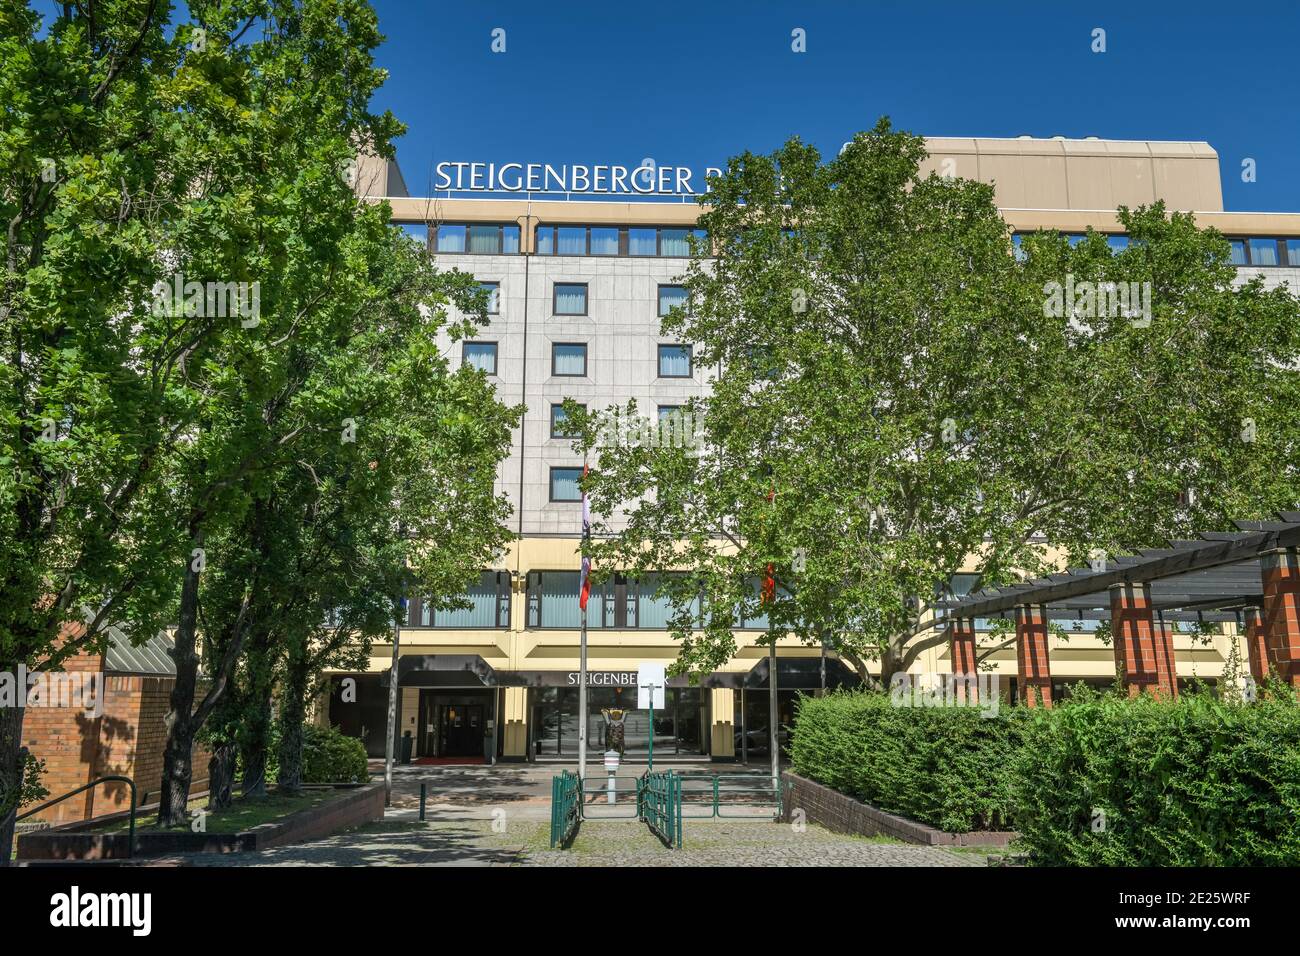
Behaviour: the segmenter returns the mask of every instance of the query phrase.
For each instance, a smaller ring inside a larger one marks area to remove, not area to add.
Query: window
[[[615,256],[619,254],[619,229],[615,227],[592,227],[590,231],[590,255],[597,256]]]
[[[479,287],[488,292],[487,314],[499,314],[500,292],[500,282],[481,282]]]
[[[436,251],[449,253],[464,252],[466,248],[466,241],[467,227],[463,225],[450,225],[440,224],[437,229]]]
[[[1074,248],[1081,244],[1086,238],[1086,234],[1069,234],[1067,237],[1068,243],[1071,248]]]
[[[520,227],[513,224],[453,223],[436,226],[436,251],[444,253],[495,254],[519,252]]]
[[[688,238],[689,230],[685,229],[661,229],[660,234],[660,244],[659,255],[665,257],[689,257],[690,251]]]
[[[688,303],[688,292],[684,286],[659,285],[658,290],[658,315],[662,317],[667,315],[673,307],[686,307]]]
[[[1013,235],[1011,239],[1012,243],[1014,258],[1018,261],[1023,261],[1027,258],[1028,254],[1023,247],[1023,236],[1018,233]]]
[[[658,405],[658,422],[662,425],[665,421],[670,419],[674,416],[680,415],[682,406],[678,405]]]
[[[585,255],[587,251],[587,227],[557,226],[557,255]]]
[[[1300,239],[1288,239],[1285,241],[1289,264],[1293,267],[1300,267]]]
[[[1107,237],[1107,243],[1112,253],[1118,253],[1123,251],[1129,247],[1129,240],[1127,236],[1121,235],[1111,235]]]
[[[573,439],[579,437],[577,434],[567,433],[563,430],[566,419],[563,404],[551,404],[550,437],[554,439]],[[583,410],[586,411],[586,405],[582,405]]]
[[[581,491],[579,484],[583,469],[579,467],[551,467],[550,472],[550,502],[576,502],[581,501]]]
[[[549,226],[538,226],[536,232],[536,253],[540,255],[554,255],[554,228]]]
[[[653,228],[628,228],[628,255],[633,256],[657,256],[657,230]]]
[[[1275,266],[1279,264],[1277,240],[1269,238],[1250,238],[1249,243],[1249,253],[1251,265],[1264,266]]]
[[[554,628],[577,629],[581,626],[581,610],[579,606],[580,571],[535,571],[528,574],[527,585],[527,626],[531,628]],[[612,592],[612,585],[608,582],[602,585],[593,585],[588,604],[588,629],[605,627],[605,612],[606,594]]]
[[[658,349],[658,373],[661,378],[690,378],[692,374],[692,356],[691,347],[687,345],[671,345],[659,344]]]
[[[1230,261],[1232,265],[1243,266],[1247,264],[1246,251],[1246,246],[1244,240],[1230,240]]]
[[[510,604],[510,576],[508,572],[482,571],[478,580],[459,597],[469,602],[470,607],[446,610],[436,609],[425,599],[420,599],[418,612],[411,615],[424,627],[463,629],[482,629],[505,628],[509,626]]]
[[[587,316],[587,296],[588,288],[586,284],[570,283],[555,283],[553,291],[553,314],[559,316],[565,315],[574,316]]]
[[[587,345],[583,343],[552,343],[552,376],[561,376],[584,377],[587,373]]]
[[[428,247],[429,232],[427,224],[423,223],[399,223],[397,224],[403,233],[423,246]]]
[[[493,376],[497,374],[497,343],[491,342],[466,341],[463,345],[463,363]]]

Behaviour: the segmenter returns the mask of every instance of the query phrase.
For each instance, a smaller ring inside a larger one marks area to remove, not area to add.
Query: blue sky
[[[375,105],[392,110],[410,129],[398,144],[398,157],[412,195],[428,193],[434,163],[442,161],[640,164],[643,160],[702,169],[745,149],[769,151],[794,134],[828,152],[885,113],[900,127],[925,135],[1052,136],[1208,141],[1220,154],[1226,209],[1300,211],[1300,1],[1284,0],[1246,4],[1103,2],[1076,0],[957,2],[658,0],[652,3],[524,2],[376,0],[386,41],[377,58],[391,74]],[[806,30],[807,53],[791,52],[791,30]],[[1257,182],[1241,182],[1241,161],[1256,160]],[[1106,30],[1106,53],[1092,53],[1092,30]],[[506,52],[492,53],[492,30],[505,29]]]

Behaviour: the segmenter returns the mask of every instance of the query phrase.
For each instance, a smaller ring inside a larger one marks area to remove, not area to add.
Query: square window
[[[551,467],[550,472],[550,502],[580,502],[582,496],[579,484],[583,469],[579,467]]]
[[[553,314],[563,316],[587,316],[587,294],[588,288],[585,283],[555,283],[553,293]]]
[[[1251,238],[1249,242],[1250,264],[1258,266],[1279,266],[1278,249],[1277,239],[1267,238]]]
[[[661,378],[690,378],[692,374],[692,350],[690,345],[673,345],[659,344],[658,349],[658,373]]]
[[[557,255],[587,255],[587,228],[583,226],[562,226],[557,228]]]
[[[436,252],[455,253],[465,252],[466,246],[467,226],[462,225],[439,225],[437,229]]]
[[[564,432],[564,425],[566,418],[563,405],[557,403],[551,405],[550,437],[554,439],[564,439],[568,440],[578,438],[577,434]],[[586,411],[586,405],[582,405],[583,410]]]
[[[633,256],[657,256],[657,230],[653,228],[634,228],[628,229],[628,255]]]
[[[618,228],[600,227],[592,227],[590,231],[590,256],[618,256],[618,244],[619,232]]]
[[[494,254],[500,252],[501,244],[501,227],[497,225],[480,225],[476,224],[468,226],[468,252],[475,254]]]
[[[488,301],[486,310],[488,314],[499,314],[500,302],[500,282],[480,282],[480,287],[488,293]]]
[[[491,375],[497,375],[497,343],[491,342],[465,341],[463,347],[463,362]]]
[[[675,307],[685,307],[688,302],[688,293],[686,287],[676,286],[660,285],[658,289],[658,313],[660,317],[667,316],[670,310]]]
[[[665,257],[675,257],[688,258],[690,254],[688,235],[692,231],[685,229],[660,229],[659,234],[660,247],[659,255]]]
[[[587,345],[583,343],[552,343],[552,376],[581,377],[587,375]]]
[[[658,421],[661,424],[675,415],[679,414],[681,410],[681,406],[677,405],[658,405]]]

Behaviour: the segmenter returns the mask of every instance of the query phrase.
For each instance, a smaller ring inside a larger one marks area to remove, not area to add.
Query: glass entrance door
[[[443,756],[481,756],[483,749],[483,706],[479,704],[440,704],[439,711],[440,742],[439,754]]]

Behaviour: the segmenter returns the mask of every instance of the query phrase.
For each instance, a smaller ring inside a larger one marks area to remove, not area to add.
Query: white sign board
[[[638,709],[646,710],[652,707],[657,710],[665,710],[665,665],[661,663],[641,663],[638,668]]]

